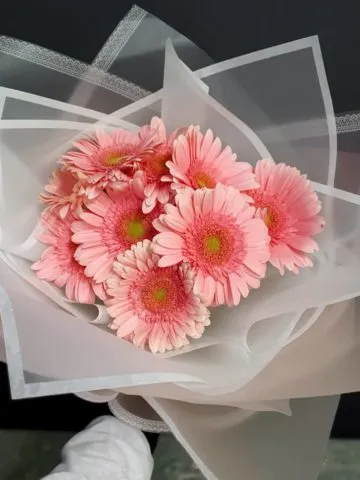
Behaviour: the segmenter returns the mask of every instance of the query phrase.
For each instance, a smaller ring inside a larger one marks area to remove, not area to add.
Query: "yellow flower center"
[[[127,236],[134,241],[137,241],[143,239],[145,234],[145,226],[142,220],[137,218],[130,220],[127,225]]]
[[[217,236],[213,235],[209,235],[205,240],[205,247],[208,252],[208,253],[212,253],[216,254],[220,252],[221,248],[221,239]]]
[[[216,182],[206,173],[202,171],[201,171],[194,173],[194,187],[197,188],[213,188],[216,186]]]
[[[264,220],[265,223],[268,228],[272,227],[276,221],[276,217],[274,213],[272,213],[268,208],[267,211],[265,215]]]
[[[126,158],[124,155],[111,155],[105,159],[104,162],[106,166],[112,167],[116,166],[122,163],[123,163]]]

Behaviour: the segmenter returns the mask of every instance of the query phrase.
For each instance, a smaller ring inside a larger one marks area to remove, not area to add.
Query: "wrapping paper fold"
[[[148,400],[154,408],[166,421],[176,437],[192,456],[207,480],[235,480],[241,478],[256,480],[316,480],[326,448],[327,442],[338,402],[338,397],[323,397],[292,401],[293,416],[289,417],[273,413],[250,414],[246,411],[225,409],[221,412],[213,411],[214,407],[194,407],[181,402],[154,399]]]
[[[230,406],[257,410],[256,406],[268,404],[268,410],[271,402],[295,398],[306,398],[314,396],[328,396],[360,390],[360,379],[357,372],[360,359],[359,328],[358,322],[359,314],[359,302],[356,300],[343,302],[327,307],[324,312],[310,329],[294,342],[285,347],[260,373],[245,386],[237,391],[211,398],[200,394],[194,394],[190,395],[188,391],[178,386],[173,386],[171,394],[169,387],[165,385],[134,387],[120,390],[124,393],[175,400],[179,400],[199,404]]]

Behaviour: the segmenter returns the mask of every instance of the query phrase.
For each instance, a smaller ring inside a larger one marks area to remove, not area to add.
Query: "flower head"
[[[94,137],[84,138],[74,143],[76,150],[72,150],[66,153],[63,157],[62,163],[70,170],[76,173],[81,178],[85,178],[89,185],[101,190],[108,186],[119,189],[131,179],[141,155],[145,153],[152,143],[152,138],[153,134],[149,128],[145,127],[138,133],[132,132],[120,129],[113,132],[97,131]]]
[[[38,277],[49,282],[53,282],[58,287],[65,287],[65,294],[68,299],[81,303],[86,303],[90,304],[95,302],[95,289],[97,294],[104,299],[102,286],[96,286],[91,279],[86,276],[84,272],[84,268],[74,259],[74,253],[77,247],[71,240],[72,233],[71,227],[74,217],[70,212],[65,219],[61,219],[55,212],[48,212],[42,219],[43,232],[39,234],[38,240],[50,246],[43,253],[40,259],[32,265],[32,269],[35,270]]]
[[[257,288],[265,274],[267,262],[269,258],[269,239],[265,223],[260,219],[254,218],[255,208],[250,206],[236,189],[218,184],[214,189],[184,190],[176,196],[176,206],[168,204],[164,207],[166,212],[153,222],[159,233],[153,240],[155,253],[162,255],[158,265],[165,268],[183,261],[189,264],[195,275],[194,289],[208,305],[218,305],[222,304],[237,305],[241,298],[248,295],[250,287]]]
[[[151,222],[162,212],[157,208],[147,215],[142,212],[142,205],[143,197],[137,195],[131,185],[127,185],[122,191],[109,190],[101,193],[94,199],[85,203],[90,212],[85,212],[80,215],[80,220],[73,223],[72,229],[74,233],[72,239],[79,246],[75,253],[75,257],[81,265],[86,266],[85,273],[99,283],[104,282],[111,275],[113,263],[117,255],[128,249],[135,243],[144,239],[152,239],[156,232]]]
[[[204,136],[200,131],[198,127],[190,126],[185,134],[178,137],[174,143],[173,159],[167,163],[170,172],[174,179],[173,188],[178,189],[188,186],[195,189],[202,188],[213,188],[219,183],[229,186],[233,186],[241,191],[256,188],[258,185],[255,180],[254,174],[250,164],[236,161],[236,156],[228,146],[222,150],[222,145],[219,138],[214,138],[213,132],[208,129]]]
[[[263,219],[268,227],[270,238],[270,261],[283,275],[285,268],[297,274],[299,267],[313,266],[312,262],[306,254],[318,251],[318,244],[310,237],[322,231],[325,223],[323,218],[318,214],[321,209],[321,203],[313,189],[310,181],[295,168],[282,163],[276,164],[271,158],[258,161],[255,170],[256,178],[260,185],[259,189],[248,192],[254,199],[254,204],[257,209],[257,216]]]
[[[143,204],[143,212],[147,213],[151,212],[158,202],[164,204],[169,201],[171,184],[171,177],[166,163],[171,160],[173,151],[173,144],[177,134],[178,130],[174,132],[167,138],[165,125],[161,119],[157,117],[153,117],[150,124],[150,128],[153,132],[153,146],[148,152],[143,155],[141,160],[140,169],[134,176],[134,182],[138,184],[138,187],[144,191],[145,197]]]
[[[204,331],[205,326],[210,325],[209,312],[192,290],[193,279],[189,268],[185,265],[162,268],[158,266],[159,257],[152,252],[150,241],[146,240],[130,247],[131,249],[118,256],[114,266],[115,275],[108,280],[108,293],[111,298],[107,303],[109,315],[114,319],[110,327],[117,332],[118,337],[130,339],[138,347],[143,348],[148,347],[153,353],[180,348],[190,342],[187,337],[200,338]]]
[[[48,185],[45,186],[45,192],[40,195],[40,200],[48,207],[47,210],[53,210],[59,213],[59,216],[63,219],[67,216],[69,212],[73,212],[77,214],[81,213],[84,200],[86,197],[86,186],[79,180],[75,174],[63,168],[54,171]]]

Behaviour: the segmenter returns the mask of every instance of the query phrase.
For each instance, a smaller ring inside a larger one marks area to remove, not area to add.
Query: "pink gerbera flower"
[[[188,266],[184,265],[159,268],[158,263],[159,257],[152,252],[150,241],[146,240],[135,245],[123,254],[118,256],[114,266],[115,275],[108,281],[108,294],[113,298],[107,302],[109,315],[114,318],[110,328],[116,331],[119,337],[130,339],[138,347],[143,348],[148,347],[153,353],[180,348],[189,343],[188,337],[200,339],[206,326],[210,324],[209,312],[192,290],[193,278]]]
[[[110,190],[101,193],[94,199],[85,203],[90,212],[85,212],[80,215],[81,220],[74,222],[72,228],[74,233],[72,240],[79,245],[74,256],[86,268],[84,272],[98,283],[104,282],[110,276],[115,258],[118,254],[130,248],[132,244],[145,239],[151,239],[157,233],[151,223],[161,212],[158,207],[147,216],[142,211],[142,205],[143,197],[136,195],[132,186],[129,185],[121,191]]]
[[[216,184],[221,183],[224,185],[233,186],[240,191],[256,188],[258,185],[255,180],[253,170],[250,164],[236,161],[236,156],[228,146],[222,150],[222,145],[219,138],[214,138],[213,132],[208,129],[204,136],[200,131],[198,127],[190,126],[186,134],[178,137],[174,142],[173,160],[166,163],[174,180],[173,188],[177,189],[182,188],[187,186],[196,189],[205,187],[208,188],[214,188]]]
[[[266,263],[269,259],[269,239],[265,223],[260,219],[254,218],[255,208],[250,206],[235,188],[218,184],[214,189],[184,190],[176,196],[176,206],[168,204],[164,207],[167,212],[154,221],[154,225],[160,233],[153,239],[155,252],[163,257],[159,260],[159,266],[164,267],[171,266],[183,261],[189,264],[195,275],[195,291],[200,295],[207,305],[218,305],[223,304],[238,305],[240,298],[248,295],[250,287],[257,288],[266,271]]]
[[[71,227],[74,217],[70,212],[65,219],[61,219],[55,212],[49,212],[42,219],[43,232],[38,236],[38,240],[50,246],[43,253],[40,260],[36,262],[32,265],[32,269],[35,270],[38,277],[49,282],[53,282],[58,287],[65,287],[65,294],[68,299],[81,303],[91,304],[95,302],[95,289],[97,294],[104,299],[104,291],[101,285],[96,286],[91,279],[86,276],[84,272],[84,268],[74,259],[74,253],[77,247],[71,240],[72,233]]]
[[[48,185],[45,186],[45,193],[41,194],[40,197],[41,202],[45,204],[51,212],[53,210],[59,213],[60,217],[64,219],[70,211],[76,214],[81,213],[84,200],[86,197],[86,186],[78,179],[76,175],[64,168],[54,171]]]
[[[73,150],[66,153],[63,157],[62,163],[79,176],[86,179],[89,184],[100,190],[108,186],[115,188],[120,188],[132,178],[136,164],[139,160],[142,154],[146,152],[152,143],[152,138],[153,134],[148,127],[144,127],[139,133],[131,132],[120,129],[113,132],[97,131],[94,137],[83,138],[74,143],[77,150]]]
[[[151,121],[150,128],[153,132],[153,140],[154,146],[146,153],[142,157],[140,169],[134,176],[134,182],[137,183],[139,189],[143,190],[145,195],[142,208],[144,213],[150,213],[158,202],[164,204],[169,201],[171,182],[171,177],[166,163],[171,160],[172,156],[174,139],[178,133],[178,129],[167,138],[165,125],[161,119],[157,117],[153,117]]]
[[[257,216],[263,219],[268,227],[271,240],[270,245],[270,261],[283,275],[286,268],[294,273],[298,273],[298,267],[313,266],[312,262],[306,254],[318,251],[318,244],[310,237],[322,231],[325,224],[324,219],[318,215],[321,209],[321,203],[313,189],[310,181],[295,168],[282,163],[276,164],[272,159],[265,159],[257,162],[255,170],[256,179],[260,183],[260,188],[247,193],[253,197],[257,210]]]

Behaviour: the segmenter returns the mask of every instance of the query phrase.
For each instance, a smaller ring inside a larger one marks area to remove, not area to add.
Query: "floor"
[[[0,480],[38,480],[52,469],[59,460],[59,453],[62,446],[71,435],[65,432],[37,432],[0,430]],[[167,434],[161,436],[155,454],[155,468],[152,480],[202,480],[203,478],[183,449],[172,436]],[[360,441],[344,441],[332,440],[329,444],[328,451],[321,474],[318,480],[360,480]]]
[[[153,478],[153,480],[203,480],[204,477],[200,474],[186,453],[172,436],[168,435],[164,435],[160,440],[156,452],[156,463]],[[327,455],[324,461],[323,468],[318,480],[360,480],[360,441],[346,441],[330,440]]]

